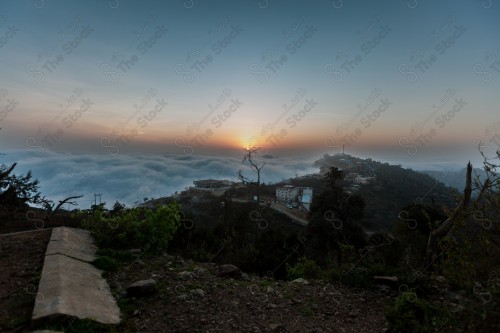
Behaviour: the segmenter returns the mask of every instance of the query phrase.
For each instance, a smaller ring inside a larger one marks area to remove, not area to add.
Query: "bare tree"
[[[483,182],[476,174],[476,176],[472,183],[476,189],[480,189],[477,202],[477,203],[482,205],[476,208],[482,209],[486,206],[492,206],[498,213],[500,208],[499,196],[500,188],[500,175],[497,170],[500,166],[500,164],[496,164],[491,161],[494,160],[498,160],[500,163],[500,149],[496,151],[496,156],[490,157],[486,156],[484,152],[480,150],[482,156],[484,160],[483,163],[483,168],[486,174],[485,180]]]
[[[242,163],[248,161],[252,170],[257,174],[257,180],[252,180],[244,175],[242,170],[240,169],[238,173],[238,177],[243,183],[248,184],[256,184],[257,188],[257,211],[261,212],[260,211],[260,192],[261,170],[265,166],[265,162],[262,162],[259,166],[259,163],[255,161],[255,156],[262,147],[256,146],[252,146],[244,149],[245,153]]]
[[[495,210],[498,214],[500,207],[499,197],[500,183],[500,176],[496,171],[500,166],[491,162],[481,150],[484,161],[484,169],[486,173],[486,178],[482,181],[478,176],[472,181],[472,173],[473,169],[471,163],[468,163],[466,171],[466,184],[464,189],[462,201],[442,224],[437,229],[430,231],[426,254],[426,267],[430,267],[435,259],[439,246],[439,242],[446,237],[454,234],[454,227],[458,225],[460,221],[466,221],[470,228],[470,223],[477,223],[475,216],[479,213],[482,215],[485,210]],[[500,151],[497,150],[495,159],[500,159]],[[476,197],[472,201],[472,192],[478,193]]]
[[[78,204],[74,201],[70,201],[72,200],[83,197],[83,195],[78,195],[80,196],[72,196],[59,201],[59,202],[56,207],[56,205],[53,201],[48,199],[44,197],[44,198],[40,199],[40,203],[45,207],[46,211],[46,215],[44,219],[45,226],[47,226],[50,222],[53,217],[62,206],[67,203],[71,205],[75,206]]]
[[[439,241],[449,234],[451,230],[454,226],[458,220],[463,218],[464,214],[469,207],[470,203],[471,191],[471,180],[472,166],[470,161],[467,166],[466,177],[466,186],[465,184],[463,199],[455,209],[449,218],[444,221],[439,227],[431,231],[429,235],[427,248],[426,255],[426,267],[429,267],[432,263],[436,254],[437,250],[439,246]]]

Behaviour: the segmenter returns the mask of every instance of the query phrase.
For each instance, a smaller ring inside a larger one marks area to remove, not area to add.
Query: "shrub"
[[[134,255],[130,251],[120,250],[116,250],[108,248],[104,248],[102,249],[98,249],[96,253],[99,256],[107,256],[119,262],[126,262],[130,261],[134,259]]]
[[[113,258],[106,256],[101,256],[99,257],[93,261],[93,265],[99,269],[106,271],[115,271],[118,267],[118,263]]]
[[[107,248],[120,249],[136,247],[142,248],[149,251],[156,252],[166,249],[169,243],[180,224],[179,207],[177,203],[173,202],[168,205],[163,205],[158,207],[154,210],[142,208],[134,208],[126,210],[116,216],[110,217],[105,216],[104,211],[98,209],[92,212],[90,216],[84,216],[82,223],[83,227],[91,231],[98,246]]]
[[[298,278],[311,278],[315,279],[321,277],[323,273],[320,267],[316,263],[316,262],[305,257],[301,257],[298,261],[293,267],[286,263],[287,274],[288,278],[292,280]]]
[[[416,293],[411,290],[404,293],[396,299],[394,303],[386,312],[386,317],[389,323],[389,332],[409,332],[413,333],[428,332],[435,332],[440,330],[449,325],[451,317],[450,313],[421,299],[417,298]]]
[[[342,268],[332,268],[326,271],[325,275],[327,280],[331,282],[339,282],[346,285],[365,288],[370,288],[374,287],[373,275],[368,268],[364,267],[345,266]]]
[[[146,210],[145,218],[143,221],[142,232],[147,242],[153,250],[162,250],[167,248],[169,242],[172,238],[180,224],[180,217],[179,213],[180,207],[177,203],[170,203],[168,206],[166,205],[159,206],[156,210]]]

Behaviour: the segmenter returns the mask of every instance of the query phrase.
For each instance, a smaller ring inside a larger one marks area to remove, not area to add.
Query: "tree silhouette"
[[[344,173],[336,167],[330,167],[330,168],[326,174],[325,177],[327,184],[330,188],[334,188],[337,187],[337,182],[338,180],[342,180],[344,177]]]
[[[43,224],[48,225],[52,218],[61,207],[67,203],[75,206],[77,202],[70,201],[83,196],[72,196],[59,201],[57,206],[53,201],[41,196],[41,194],[38,190],[39,186],[39,182],[37,179],[33,180],[31,170],[25,175],[19,176],[11,174],[18,163],[15,163],[8,168],[4,165],[0,166],[0,204],[2,215],[7,212],[6,217],[13,218],[12,213],[24,213],[29,206],[28,204],[42,205],[46,210]]]
[[[110,212],[111,216],[116,216],[120,214],[124,210],[126,206],[118,201],[116,201],[113,206],[112,210]]]
[[[358,249],[366,243],[364,234],[361,228],[355,221],[362,219],[365,203],[363,198],[357,195],[350,195],[337,185],[337,180],[343,179],[343,173],[335,167],[331,167],[324,177],[325,185],[323,191],[315,196],[311,205],[310,218],[310,222],[306,228],[307,242],[306,253],[322,267],[328,267],[334,260],[339,267],[343,263],[342,250],[342,245],[351,245]]]
[[[261,188],[260,184],[261,176],[261,169],[265,166],[265,162],[263,162],[259,165],[255,160],[255,156],[261,148],[258,146],[251,146],[244,149],[245,153],[242,163],[248,161],[250,165],[252,170],[257,174],[257,179],[258,180],[254,181],[247,177],[243,175],[243,170],[240,169],[238,173],[238,177],[243,183],[248,184],[248,183],[257,185],[257,211],[261,212],[260,211],[260,192]]]
[[[59,201],[59,202],[56,207],[56,205],[53,201],[48,199],[44,197],[40,199],[40,203],[43,205],[46,210],[46,214],[44,218],[45,227],[49,225],[53,217],[62,206],[67,203],[75,206],[78,204],[74,201],[71,201],[71,200],[83,197],[83,195],[78,195],[80,196],[71,196]]]
[[[32,180],[32,174],[30,170],[25,176],[10,175],[18,163],[15,163],[7,169],[4,165],[0,166],[0,204],[7,207],[18,208],[27,207],[27,203],[37,203],[41,196],[38,190],[39,184],[38,180]]]

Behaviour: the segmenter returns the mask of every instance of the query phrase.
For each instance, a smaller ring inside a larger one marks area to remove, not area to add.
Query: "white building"
[[[313,194],[313,189],[310,187],[300,187],[299,190],[300,191],[299,196],[299,201],[306,210],[309,211],[312,200]]]
[[[312,187],[295,187],[291,185],[287,185],[276,188],[276,197],[279,202],[283,202],[287,203],[294,202],[301,204],[305,209],[309,211],[312,200],[313,195],[313,191]]]
[[[276,197],[278,201],[285,202],[295,201],[296,200],[299,193],[299,189],[298,188],[291,185],[284,185],[286,186],[276,188]]]

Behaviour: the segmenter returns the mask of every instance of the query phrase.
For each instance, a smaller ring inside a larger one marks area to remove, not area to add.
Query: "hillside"
[[[425,170],[421,172],[424,173],[445,184],[450,187],[454,188],[460,191],[462,191],[465,185],[466,168],[455,171],[441,171]],[[487,177],[483,169],[475,168],[473,170],[473,176],[479,177],[479,179],[483,180]]]
[[[399,165],[392,165],[375,161],[371,159],[362,159],[347,154],[325,155],[313,163],[319,169],[319,173],[293,178],[280,183],[263,185],[261,191],[263,197],[274,197],[276,187],[286,184],[291,184],[295,186],[303,186],[312,187],[315,195],[319,194],[324,186],[323,175],[330,167],[336,167],[343,171],[345,176],[351,173],[355,173],[362,177],[375,177],[367,185],[356,184],[351,180],[345,179],[341,185],[346,191],[362,196],[365,201],[364,217],[360,222],[367,231],[372,232],[383,229],[390,229],[399,219],[401,211],[409,205],[421,204],[432,205],[439,207],[453,207],[457,204],[456,199],[457,191],[453,188],[425,173],[403,168]],[[176,198],[183,206],[183,210],[189,218],[204,225],[213,225],[216,221],[221,219],[224,212],[220,207],[221,198],[216,198],[209,193],[189,192],[184,192]],[[228,198],[248,196],[249,189],[240,187],[232,189],[227,192]],[[168,203],[174,198],[161,198],[144,202],[141,206],[155,207],[158,203]],[[287,228],[286,217],[279,217],[277,223]],[[458,186],[460,185],[459,179],[466,174],[452,174]],[[289,225],[295,225],[290,221]]]
[[[365,228],[372,231],[391,228],[399,219],[400,211],[410,204],[423,204],[452,207],[456,205],[455,197],[456,191],[448,186],[426,174],[403,168],[399,165],[392,165],[375,161],[371,159],[361,159],[347,154],[330,156],[325,154],[322,158],[316,161],[314,165],[320,167],[320,172],[324,172],[330,167],[337,167],[343,171],[345,175],[356,173],[362,176],[375,178],[369,184],[352,187],[352,182],[344,180],[343,187],[351,192],[360,195],[366,201],[364,216],[361,222]]]

